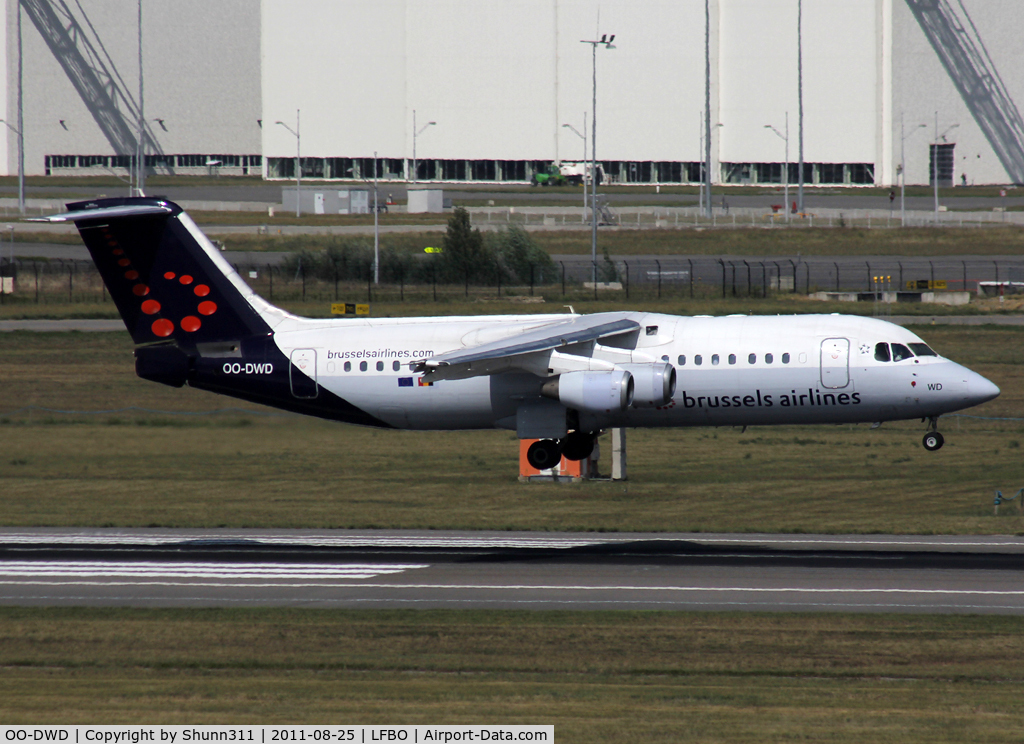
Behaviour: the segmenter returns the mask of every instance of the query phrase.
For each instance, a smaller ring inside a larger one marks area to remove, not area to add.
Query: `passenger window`
[[[378,361],[376,364],[376,370],[379,371],[383,371],[384,369],[384,365],[383,361]]]
[[[711,360],[713,365],[718,365],[720,360],[720,358],[718,354],[714,354],[713,356],[712,354],[712,360]]]
[[[702,355],[695,355],[694,358],[694,363],[697,367],[702,365]]]
[[[359,369],[363,372],[367,371],[367,362],[363,361],[364,362],[360,362]]]
[[[785,352],[782,356],[781,360],[783,364],[789,364],[790,362],[790,354]]]
[[[893,362],[897,362],[906,359],[912,358],[913,354],[907,347],[902,344],[895,343],[891,344]]]
[[[351,362],[346,361],[344,364],[344,371],[346,372],[350,372],[352,367]]]
[[[736,359],[737,359],[735,354],[730,354],[728,357],[729,364],[732,365],[736,364]]]
[[[888,343],[881,342],[876,344],[875,347],[874,357],[876,361],[885,362],[891,361]]]
[[[938,354],[931,349],[926,343],[910,343],[909,345],[913,352],[919,357],[928,356],[938,356]]]
[[[756,362],[756,354],[749,354],[748,359],[748,363],[751,364],[755,364]]]
[[[766,353],[764,359],[765,363],[768,364],[772,364],[774,359],[773,354],[769,353]]]
[[[399,371],[401,366],[400,362],[396,360],[395,362],[394,360],[392,367],[393,371]]]
[[[677,359],[678,366],[685,366],[686,362],[686,356],[684,355],[679,355]]]

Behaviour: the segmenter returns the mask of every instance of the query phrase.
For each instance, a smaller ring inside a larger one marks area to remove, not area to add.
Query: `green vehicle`
[[[558,166],[551,164],[543,171],[534,173],[531,180],[531,184],[535,186],[562,186],[567,184],[567,179],[562,175]]]
[[[577,186],[583,184],[584,178],[580,170],[579,166],[550,164],[544,171],[540,172],[534,173],[531,180],[532,185],[537,186],[557,186],[572,185]]]

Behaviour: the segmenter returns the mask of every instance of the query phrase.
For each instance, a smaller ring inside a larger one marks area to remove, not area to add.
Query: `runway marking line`
[[[238,584],[219,582],[100,581],[5,581],[0,578],[0,585],[91,586],[164,586],[227,587],[307,588],[316,587],[348,588],[474,590],[514,591],[574,591],[691,592],[732,593],[745,592],[762,594],[781,593],[832,594],[909,594],[932,595],[999,596],[1024,596],[1024,590],[971,590],[937,589],[869,588],[810,588],[788,587],[773,588],[741,587],[638,586],[622,585],[595,586],[575,585],[483,585],[399,584],[365,583],[353,584],[321,582],[312,584],[280,583]]]

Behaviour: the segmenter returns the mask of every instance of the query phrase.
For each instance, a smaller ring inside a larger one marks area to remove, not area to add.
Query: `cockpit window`
[[[874,357],[876,361],[885,362],[891,361],[891,358],[888,344],[883,342],[875,344],[875,352]]]
[[[891,345],[893,361],[897,362],[906,359],[912,358],[914,355],[907,347],[902,344],[896,343],[892,343]]]
[[[926,343],[910,343],[909,346],[916,355],[920,357],[927,356],[938,356],[938,354],[931,349]]]

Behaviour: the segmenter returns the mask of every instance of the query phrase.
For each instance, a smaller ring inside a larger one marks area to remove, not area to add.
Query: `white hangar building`
[[[17,173],[20,68],[26,174],[126,173],[137,154],[141,119],[147,172],[250,174],[292,179],[299,145],[304,178],[369,178],[375,151],[381,177],[416,178],[421,181],[524,182],[550,162],[583,160],[583,134],[592,126],[592,63],[596,62],[597,156],[609,178],[622,183],[686,183],[700,179],[705,98],[705,0],[171,0],[5,0],[3,44],[6,137],[0,138],[0,169]],[[1024,99],[1024,16],[1014,0],[708,0],[712,177],[716,183],[780,183],[788,156],[790,182],[796,182],[799,153],[798,47],[802,49],[803,149],[807,183],[894,185],[905,153],[907,183],[928,184],[935,169],[941,183],[1024,183],[1024,121],[1015,102]],[[614,34],[614,49],[582,43]]]

